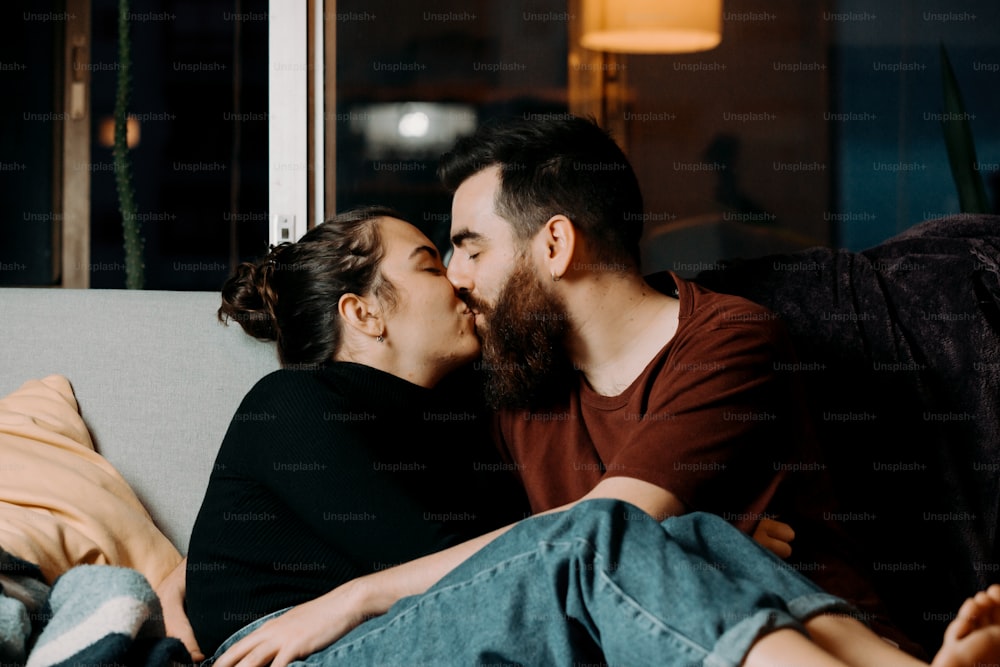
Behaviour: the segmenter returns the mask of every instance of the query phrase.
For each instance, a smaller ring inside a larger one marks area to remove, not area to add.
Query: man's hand
[[[795,535],[794,530],[787,524],[773,519],[765,518],[758,523],[753,534],[753,539],[761,545],[782,559],[788,558],[792,552],[791,543]]]
[[[167,636],[180,639],[190,654],[193,662],[201,662],[206,658],[199,648],[185,611],[184,602],[186,590],[186,574],[187,558],[185,557],[157,587],[156,592],[161,604],[165,628]]]

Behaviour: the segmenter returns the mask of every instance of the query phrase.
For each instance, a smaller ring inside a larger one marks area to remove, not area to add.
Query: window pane
[[[268,81],[266,0],[201,0],[165,2],[133,2],[131,10],[132,73],[130,113],[138,122],[137,142],[130,152],[138,214],[145,245],[145,288],[218,290],[235,260],[261,254],[267,243],[267,89]],[[117,1],[95,0],[93,4],[92,91],[93,144],[92,149],[92,287],[123,288],[125,275],[122,224],[108,135],[115,103],[117,55]]]
[[[567,109],[567,20],[565,0],[548,0],[531,3],[531,12],[507,3],[468,0],[396,2],[392,0],[342,0],[337,2],[336,208],[340,210],[364,204],[381,204],[395,207],[417,225],[442,249],[446,248],[450,197],[438,184],[435,172],[438,158],[460,136],[473,132],[477,125],[493,117],[534,113],[564,113]]]

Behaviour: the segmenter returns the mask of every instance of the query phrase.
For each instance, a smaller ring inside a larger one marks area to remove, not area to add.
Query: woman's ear
[[[338,313],[344,323],[360,333],[374,337],[382,334],[385,328],[380,309],[374,300],[351,293],[344,293],[338,301]]]
[[[570,219],[564,215],[559,214],[551,217],[543,227],[541,237],[544,244],[544,256],[548,271],[554,280],[559,280],[568,272],[576,247],[577,238],[575,227]]]

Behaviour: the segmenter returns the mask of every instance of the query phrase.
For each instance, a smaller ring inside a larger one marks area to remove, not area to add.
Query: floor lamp
[[[569,71],[569,95],[570,111],[577,115],[592,116],[618,139],[627,151],[626,115],[631,94],[627,82],[626,56],[630,54],[677,54],[704,51],[716,47],[722,39],[722,0],[570,0]]]

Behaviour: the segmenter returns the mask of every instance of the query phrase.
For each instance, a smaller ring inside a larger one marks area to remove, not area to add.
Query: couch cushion
[[[71,567],[83,564],[112,564],[137,569],[155,586],[180,561],[180,554],[155,525],[124,479],[106,460],[94,451],[92,441],[78,410],[70,384],[65,378],[57,375],[26,382],[21,388],[0,400],[0,546],[8,552],[38,566],[49,583]]]

